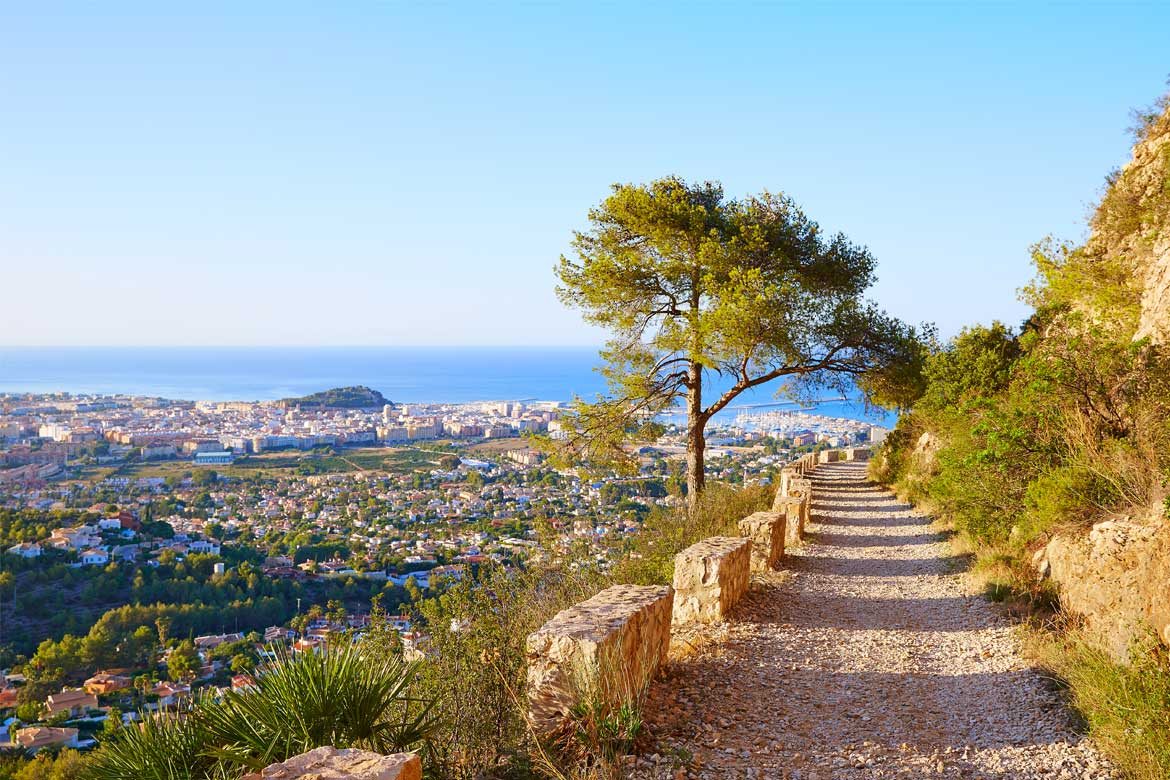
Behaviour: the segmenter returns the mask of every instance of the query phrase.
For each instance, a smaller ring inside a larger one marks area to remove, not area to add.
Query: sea
[[[228,400],[257,401],[299,396],[331,388],[358,385],[371,387],[396,403],[461,403],[490,400],[569,401],[576,397],[591,399],[606,392],[605,379],[596,371],[601,362],[596,347],[418,347],[0,347],[0,393],[130,394],[187,400]],[[864,407],[857,393],[831,395],[803,408],[775,396],[776,388],[766,386],[745,392],[715,420],[729,422],[741,412],[791,409],[891,426],[897,415],[885,410]],[[714,377],[710,380],[715,391],[722,383]]]

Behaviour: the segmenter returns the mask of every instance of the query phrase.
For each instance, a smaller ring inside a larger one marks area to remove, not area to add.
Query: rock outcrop
[[[681,624],[692,622],[712,623],[722,620],[746,592],[750,583],[751,553],[752,543],[750,539],[730,537],[711,537],[695,544],[678,554],[675,559],[673,622]]]
[[[1064,609],[1081,617],[1089,636],[1119,662],[1128,663],[1130,647],[1152,629],[1162,641],[1170,645],[1170,524],[1165,521],[1149,524],[1112,520],[1096,524],[1086,536],[1058,535],[1036,554],[1034,562],[1041,574],[1049,576],[1057,586]]]
[[[408,753],[385,755],[357,749],[339,749],[327,746],[315,749],[264,769],[258,774],[249,776],[263,780],[422,780],[422,768],[420,759],[417,755]]]
[[[1094,222],[1094,233],[1089,242],[1089,247],[1099,253],[1124,258],[1142,280],[1141,309],[1135,339],[1148,338],[1154,343],[1163,344],[1170,341],[1170,110],[1161,119],[1151,125],[1146,136],[1134,146],[1132,159],[1114,180]]]
[[[665,659],[670,640],[673,592],[669,586],[614,585],[589,599],[559,613],[527,638],[528,686],[529,721],[538,734],[549,734],[561,728],[568,713],[583,695],[596,695],[611,703],[620,703],[622,698],[651,678]]]

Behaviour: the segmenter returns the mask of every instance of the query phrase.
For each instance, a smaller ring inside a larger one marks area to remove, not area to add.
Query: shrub
[[[1046,666],[1068,689],[1072,703],[1085,719],[1095,740],[1101,744],[1112,759],[1132,780],[1162,780],[1170,775],[1170,662],[1166,648],[1153,639],[1138,644],[1133,651],[1131,665],[1120,665],[1074,630],[1057,639],[1047,635],[1036,638],[1035,649]]]
[[[281,655],[261,667],[256,676],[256,689],[242,693],[228,692],[221,701],[205,696],[183,711],[142,716],[140,724],[119,730],[114,737],[103,742],[85,771],[88,780],[225,780],[240,776],[246,768],[260,768],[320,746],[359,747],[387,753],[420,747],[433,724],[428,703],[410,694],[417,667],[396,657],[372,654],[355,645],[337,645],[319,654]]]
[[[526,638],[557,612],[592,595],[608,583],[599,570],[586,566],[566,566],[554,569],[485,569],[478,580],[466,579],[417,605],[431,636],[427,659],[422,666],[420,682],[425,695],[434,700],[438,725],[428,742],[427,764],[430,771],[442,778],[465,778],[505,775],[527,764],[530,743],[525,719]]]
[[[673,579],[674,558],[683,549],[705,538],[713,536],[738,536],[737,520],[755,512],[769,509],[774,491],[762,486],[751,486],[739,489],[721,484],[712,484],[704,491],[693,512],[656,510],[644,521],[641,533],[633,540],[629,554],[618,563],[613,574],[614,581],[635,584],[670,584]]]

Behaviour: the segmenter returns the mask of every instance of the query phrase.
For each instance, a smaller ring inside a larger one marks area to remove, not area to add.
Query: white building
[[[96,548],[85,550],[81,555],[81,563],[84,565],[106,565],[109,561],[109,555],[104,551]]]

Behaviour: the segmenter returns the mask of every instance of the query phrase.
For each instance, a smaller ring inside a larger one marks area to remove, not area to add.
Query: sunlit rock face
[[[408,753],[385,755],[357,749],[337,749],[333,747],[321,747],[266,768],[258,774],[249,776],[261,780],[422,780],[422,770],[420,758],[416,755]]]
[[[1131,646],[1152,633],[1170,645],[1170,526],[1165,522],[1150,524],[1113,520],[1096,524],[1086,535],[1057,535],[1033,559],[1041,575],[1049,575],[1057,586],[1064,609],[1081,617],[1088,636],[1119,662],[1128,663]]]
[[[746,592],[750,583],[750,576],[752,543],[750,539],[734,537],[711,537],[693,545],[677,555],[675,560],[674,583],[675,596],[673,620],[677,625],[692,622],[712,623],[724,619]]]
[[[665,659],[669,644],[674,591],[668,586],[614,585],[585,601],[559,613],[527,638],[527,658],[528,718],[537,734],[551,734],[562,727],[570,710],[584,696],[600,696],[605,702],[618,702],[652,678]]]
[[[1112,186],[1121,200],[1130,206],[1132,213],[1130,220],[1117,224],[1097,223],[1089,245],[1098,244],[1106,251],[1131,257],[1143,279],[1140,318],[1135,338],[1148,338],[1155,343],[1166,343],[1170,338],[1170,131],[1156,133],[1135,145],[1132,158]]]

